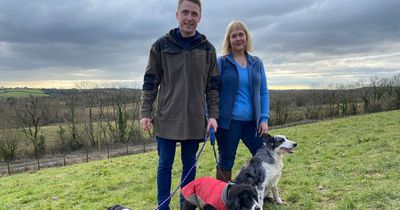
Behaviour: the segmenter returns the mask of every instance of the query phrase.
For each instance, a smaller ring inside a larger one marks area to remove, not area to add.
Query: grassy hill
[[[283,175],[279,184],[282,198],[290,204],[282,207],[266,203],[265,209],[398,209],[400,205],[400,185],[399,181],[400,167],[400,111],[387,112],[353,117],[281,129],[271,130],[271,134],[284,134],[299,144],[297,151],[293,154],[285,157],[285,165]],[[136,209],[154,209],[156,205],[156,178],[157,152],[150,152],[145,154],[128,156],[84,164],[79,164],[61,168],[46,169],[32,174],[20,174],[9,177],[0,177],[0,210],[17,209],[104,209],[108,206],[115,204],[121,204]],[[208,143],[200,159],[197,176],[215,176],[215,164],[211,147]],[[240,167],[250,156],[246,148],[240,145],[234,170],[236,174]],[[176,163],[173,170],[173,188],[177,186],[180,178],[180,153],[178,148]],[[178,209],[178,195],[174,195],[171,205],[171,209]]]
[[[23,88],[25,89],[1,89],[0,92],[0,98],[3,97],[3,98],[14,97],[29,97],[29,95],[36,96],[34,97],[45,96],[49,96],[42,91],[43,90],[35,89],[27,89]]]

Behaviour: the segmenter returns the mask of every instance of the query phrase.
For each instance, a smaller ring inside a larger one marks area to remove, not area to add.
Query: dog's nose
[[[297,147],[297,143],[295,143],[294,142],[293,147]]]

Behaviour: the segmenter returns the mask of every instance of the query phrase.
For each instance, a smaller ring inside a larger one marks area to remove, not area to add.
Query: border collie
[[[269,134],[263,134],[262,137],[264,144],[260,149],[258,149],[254,157],[243,166],[235,180],[235,183],[240,184],[250,184],[257,187],[258,197],[258,203],[262,208],[264,199],[273,200],[279,204],[287,204],[279,197],[278,186],[278,182],[282,174],[283,162],[283,156],[287,153],[293,153],[294,148],[297,146],[297,143],[289,140],[285,136],[281,135],[270,136]],[[273,198],[270,196],[272,191]]]
[[[106,210],[132,210],[130,208],[124,207],[120,205],[113,205],[115,206],[108,207],[108,209]]]
[[[203,210],[238,210],[243,208],[250,210],[261,210],[261,206],[257,202],[257,194],[256,187],[252,185],[246,184],[242,184],[228,183],[209,177],[202,177],[194,180],[181,189],[182,194],[185,199],[183,205],[182,210],[194,210],[198,207]]]

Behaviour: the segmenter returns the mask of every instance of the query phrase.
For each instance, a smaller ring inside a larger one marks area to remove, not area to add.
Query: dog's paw
[[[289,204],[281,199],[278,199],[276,202],[277,204],[282,205],[286,205]]]
[[[274,203],[275,201],[273,197],[266,196],[266,198],[265,196],[263,200],[265,201],[263,202],[270,203]]]

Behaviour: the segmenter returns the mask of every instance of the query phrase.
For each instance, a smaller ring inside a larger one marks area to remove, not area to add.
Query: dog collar
[[[229,191],[230,187],[234,185],[236,183],[229,181],[224,187],[222,191],[221,196],[222,201],[224,204],[225,205],[227,203]]]

